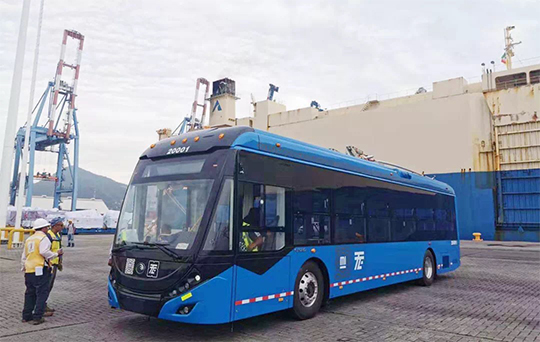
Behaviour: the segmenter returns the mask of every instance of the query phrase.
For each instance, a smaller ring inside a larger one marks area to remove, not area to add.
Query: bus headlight
[[[196,274],[192,277],[188,278],[186,282],[182,285],[172,291],[167,295],[170,297],[175,297],[183,293],[202,281],[202,277],[198,274]]]
[[[178,309],[177,314],[183,315],[187,315],[188,314],[192,311],[195,304],[190,304],[188,305],[182,306]]]

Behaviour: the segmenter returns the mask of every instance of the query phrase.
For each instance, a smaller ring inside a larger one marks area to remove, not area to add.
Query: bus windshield
[[[177,250],[187,250],[192,247],[194,240],[199,229],[213,183],[212,179],[191,179],[131,184],[128,190],[118,224],[118,232],[116,240],[117,245],[140,243],[165,245]]]

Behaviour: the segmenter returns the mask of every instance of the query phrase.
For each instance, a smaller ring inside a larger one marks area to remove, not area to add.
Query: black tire
[[[308,261],[303,265],[299,271],[295,282],[293,306],[292,312],[295,317],[301,320],[309,319],[315,316],[321,307],[324,298],[325,284],[325,279],[320,269],[316,263],[312,261]]]
[[[435,278],[436,274],[436,268],[435,259],[431,251],[427,250],[424,255],[422,271],[422,277],[419,281],[420,286],[431,286]]]

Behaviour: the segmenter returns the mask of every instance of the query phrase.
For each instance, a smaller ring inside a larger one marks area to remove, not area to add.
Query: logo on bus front
[[[146,275],[147,277],[156,278],[157,278],[158,275],[160,262],[158,261],[150,260],[148,264],[148,267]]]
[[[136,267],[136,273],[140,275],[143,274],[146,269],[146,265],[142,262],[139,262]]]

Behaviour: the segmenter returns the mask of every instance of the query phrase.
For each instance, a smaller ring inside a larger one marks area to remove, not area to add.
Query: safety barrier
[[[17,229],[11,228],[8,234],[8,239],[7,248],[11,250],[14,246],[16,243],[17,247],[21,247],[24,242],[24,235],[27,234],[31,235],[36,232],[32,229]],[[15,239],[15,243],[13,240],[14,240],[15,233],[22,233],[17,235]]]
[[[8,243],[8,237],[9,233],[13,228],[0,228],[0,245],[7,245]]]

